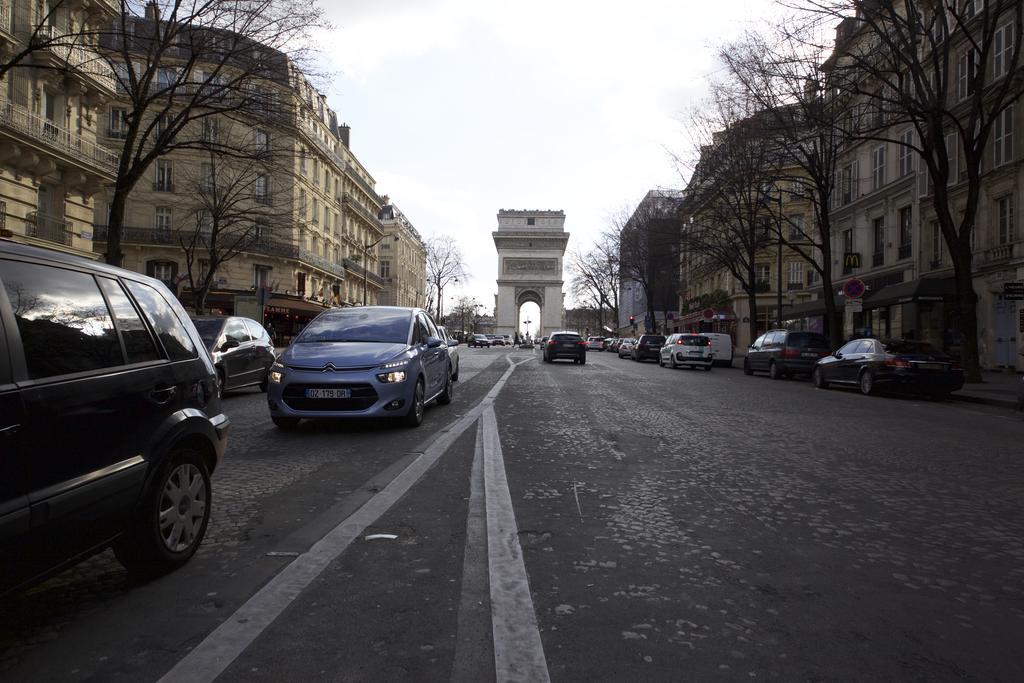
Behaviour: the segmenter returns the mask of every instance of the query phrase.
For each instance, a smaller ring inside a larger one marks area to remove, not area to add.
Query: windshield
[[[193,319],[193,322],[204,344],[209,348],[216,342],[224,323],[224,319]]]
[[[821,335],[815,333],[799,332],[795,332],[788,335],[787,346],[798,348],[829,348],[830,345],[827,339]]]
[[[411,316],[411,312],[406,310],[371,310],[355,308],[320,315],[309,324],[296,339],[294,343],[346,342],[408,343]]]

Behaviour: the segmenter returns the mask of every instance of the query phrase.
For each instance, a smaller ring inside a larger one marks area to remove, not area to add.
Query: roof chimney
[[[339,128],[339,136],[342,142],[346,148],[350,148],[350,128],[347,123],[343,123]]]
[[[155,0],[152,0],[145,5],[145,19],[153,21],[160,21],[160,10],[159,6]]]

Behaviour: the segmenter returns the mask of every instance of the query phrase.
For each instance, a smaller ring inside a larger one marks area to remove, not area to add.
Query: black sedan
[[[254,320],[237,316],[200,316],[192,319],[202,339],[211,353],[217,372],[219,393],[248,386],[259,386],[262,391],[266,392],[269,368],[275,361],[274,347],[266,330]]]
[[[560,358],[571,359],[574,364],[586,364],[587,343],[578,333],[567,331],[561,331],[552,334],[543,348],[543,361],[549,363]]]
[[[812,380],[817,388],[826,388],[831,384],[856,385],[865,396],[885,390],[916,393],[941,398],[963,387],[964,377],[960,364],[948,355],[921,341],[897,339],[888,340],[868,339],[857,339],[847,343],[834,353],[819,360],[812,373]]]

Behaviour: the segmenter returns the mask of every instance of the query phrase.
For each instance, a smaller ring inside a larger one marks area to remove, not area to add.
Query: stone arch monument
[[[523,331],[523,321],[519,320],[520,307],[525,303],[532,302],[538,304],[541,313],[538,328],[538,336],[544,336],[563,328],[563,258],[569,236],[564,230],[565,215],[563,211],[507,210],[501,209],[497,215],[499,229],[491,234],[498,254],[498,291],[495,310],[496,333],[514,335]]]

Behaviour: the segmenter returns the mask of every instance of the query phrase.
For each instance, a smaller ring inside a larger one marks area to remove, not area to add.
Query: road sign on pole
[[[852,278],[844,283],[842,290],[847,299],[861,299],[866,291],[866,285],[860,278]]]

